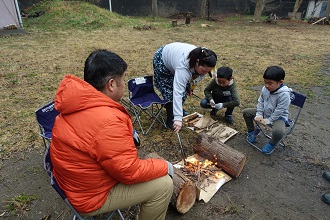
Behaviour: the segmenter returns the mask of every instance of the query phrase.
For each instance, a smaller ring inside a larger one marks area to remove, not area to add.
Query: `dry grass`
[[[255,24],[243,20],[212,22],[210,28],[201,28],[200,24],[210,22],[193,20],[190,26],[170,27],[171,20],[161,19],[154,21],[150,19],[135,19],[131,24],[126,16],[127,25],[92,30],[84,30],[80,28],[52,31],[38,28],[38,21],[31,21],[27,28],[29,35],[5,36],[0,37],[0,86],[1,106],[0,158],[4,158],[16,151],[42,147],[41,140],[37,135],[38,129],[35,119],[34,110],[53,99],[58,85],[62,78],[67,74],[72,74],[82,77],[84,61],[90,52],[98,48],[110,49],[120,55],[128,62],[127,78],[152,74],[152,60],[153,54],[158,47],[164,44],[176,41],[186,42],[211,48],[219,55],[219,65],[227,65],[233,68],[241,98],[241,106],[235,110],[234,115],[236,122],[234,128],[243,132],[245,127],[241,114],[242,108],[254,106],[262,83],[262,74],[268,65],[281,65],[287,72],[286,82],[289,86],[312,96],[310,87],[329,85],[329,75],[319,75],[324,55],[329,54],[330,49],[329,34],[329,26],[313,25],[280,21],[275,26],[263,23]],[[164,150],[178,144],[173,132],[158,129],[154,129],[148,139],[143,137],[144,144],[147,150]],[[191,112],[196,111],[203,113],[199,106],[199,99],[192,97],[187,100],[184,107]],[[136,30],[132,28],[135,23],[154,25],[155,30]],[[198,96],[203,97],[203,89],[210,80],[206,77],[195,91]],[[183,143],[189,143],[189,133],[183,136]]]

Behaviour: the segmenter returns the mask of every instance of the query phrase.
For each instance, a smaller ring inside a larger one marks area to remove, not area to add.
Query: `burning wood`
[[[246,155],[217,140],[216,138],[211,137],[206,134],[201,133],[196,137],[196,141],[193,145],[194,152],[203,158],[205,158],[213,162],[218,167],[222,169],[227,173],[236,178],[240,175],[244,167],[246,159]]]
[[[176,168],[180,169],[181,172],[190,177],[193,181],[198,182],[202,179],[204,179],[210,176],[217,176],[218,171],[222,171],[220,170],[222,169],[215,166],[216,164],[209,160],[205,159],[201,157],[196,154],[196,155],[190,157],[186,160],[187,164],[187,165],[180,164],[179,166],[176,166]]]
[[[182,160],[179,164],[174,164],[174,168],[173,185],[174,185],[173,194],[171,199],[171,203],[177,210],[179,212],[183,214],[189,211],[197,199],[202,200],[207,203],[219,189],[223,184],[231,180],[230,175],[236,178],[239,176],[243,169],[246,159],[246,155],[220,142],[216,141],[217,139],[209,137],[208,135],[202,133],[197,135],[195,143],[193,143],[194,155],[187,158],[185,166]],[[157,153],[151,153],[145,157],[148,158],[161,158]]]
[[[182,173],[194,182],[195,182],[197,189],[197,200],[204,200],[204,202],[208,202],[221,186],[222,185],[232,179],[231,177],[222,171],[221,168],[218,168],[215,163],[207,159],[203,158],[196,154],[195,155],[188,157],[186,161],[186,166],[182,162],[174,166],[179,169]],[[213,156],[216,157],[216,155]]]

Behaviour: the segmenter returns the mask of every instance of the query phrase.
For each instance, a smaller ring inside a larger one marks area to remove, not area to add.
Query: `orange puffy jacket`
[[[70,201],[79,213],[86,213],[94,211],[101,207],[107,198],[108,194],[112,187],[119,183],[128,184],[134,184],[158,178],[168,174],[168,165],[164,160],[156,159],[150,159],[142,160],[138,158],[138,153],[132,137],[133,129],[131,118],[123,106],[116,102],[97,90],[88,83],[72,75],[67,75],[60,84],[55,97],[55,107],[60,113],[56,118],[52,133],[52,138],[50,150],[54,176]]]

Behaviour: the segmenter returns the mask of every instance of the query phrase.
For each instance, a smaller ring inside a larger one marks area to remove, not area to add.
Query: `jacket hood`
[[[229,82],[228,86],[226,87],[228,87],[232,86],[235,82],[235,80],[233,77]],[[214,79],[216,83],[216,84],[220,86],[218,81],[216,77]]]
[[[292,92],[292,89],[288,87],[284,84],[278,89],[278,90],[273,93],[274,94],[276,94],[284,92]]]
[[[56,93],[55,100],[55,106],[56,110],[63,114],[70,114],[79,111],[94,107],[102,106],[115,107],[125,112],[126,112],[125,108],[118,103],[114,101],[101,92],[97,90],[91,85],[85,81],[73,75],[66,75],[64,79],[61,82]]]

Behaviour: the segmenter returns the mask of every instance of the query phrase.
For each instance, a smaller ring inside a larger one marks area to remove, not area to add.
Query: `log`
[[[171,203],[176,209],[179,213],[183,214],[189,211],[190,209],[195,203],[197,197],[196,194],[196,187],[195,183],[186,176],[178,169],[174,167],[172,168],[174,168],[173,185],[174,185],[173,192],[171,199]],[[164,159],[158,155],[158,154],[154,152],[147,155],[146,158],[155,158]]]
[[[194,119],[189,121],[188,124],[189,127],[193,127],[195,124],[196,123],[201,119],[197,117],[197,118]]]
[[[311,24],[313,25],[319,23],[319,22],[324,20],[328,17],[324,17],[320,19],[313,23]]]
[[[246,160],[246,155],[236,150],[212,137],[209,136],[203,133],[197,135],[196,139],[193,144],[193,148],[194,152],[200,156],[213,162],[215,165],[223,170],[233,177],[238,178],[242,171],[244,167]]]
[[[198,118],[198,114],[199,113],[195,112],[189,115],[185,116],[184,116],[182,120],[184,121],[182,122],[188,122],[197,118]]]

